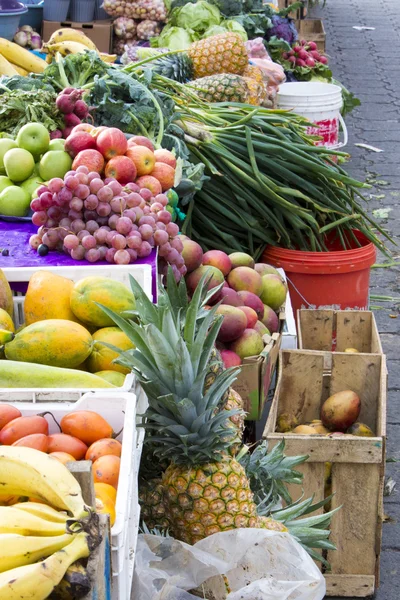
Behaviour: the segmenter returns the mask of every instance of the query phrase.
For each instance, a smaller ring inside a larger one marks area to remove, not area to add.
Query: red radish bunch
[[[74,88],[66,88],[57,96],[56,103],[57,107],[64,115],[65,128],[61,131],[57,130],[51,133],[51,138],[67,138],[74,127],[89,117],[89,106],[82,100],[83,90],[79,90]]]
[[[283,58],[289,62],[292,63],[293,67],[307,67],[312,68],[316,67],[318,63],[325,65],[329,64],[326,56],[320,54],[317,49],[317,44],[312,41],[308,42],[303,40],[298,44],[294,45],[292,49],[288,52],[283,53]]]

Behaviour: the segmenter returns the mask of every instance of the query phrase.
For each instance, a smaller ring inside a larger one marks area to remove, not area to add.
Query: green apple
[[[35,175],[26,180],[20,184],[20,187],[29,195],[30,199],[33,199],[33,194],[40,186],[43,181],[43,179],[39,176]],[[1,187],[1,182],[0,185]]]
[[[28,213],[30,205],[30,198],[24,189],[13,185],[4,189],[0,194],[0,214],[11,216],[24,216]]]
[[[17,144],[19,147],[28,151],[37,159],[48,150],[50,141],[50,136],[46,127],[40,123],[28,123],[19,130],[16,140]]]
[[[58,138],[50,141],[49,147],[49,151],[53,151],[58,150],[63,151],[64,149],[65,144],[65,140],[63,139]]]
[[[0,139],[0,174],[3,175],[5,174],[5,170],[3,160],[5,153],[9,150],[13,148],[17,148],[17,144],[14,140],[7,138],[4,138]]]
[[[27,179],[32,175],[35,164],[32,154],[27,150],[19,148],[14,148],[7,151],[4,156],[4,163],[6,174],[13,182],[18,183]]]
[[[56,177],[63,178],[66,173],[71,170],[72,164],[72,159],[67,152],[57,150],[55,151],[49,151],[44,154],[40,161],[39,170],[40,177],[45,181],[49,180]]]
[[[13,183],[8,177],[4,176],[0,176],[0,193],[7,187],[14,185]]]

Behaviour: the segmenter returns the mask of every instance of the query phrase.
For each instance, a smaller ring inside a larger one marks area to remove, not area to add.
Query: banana
[[[13,333],[7,330],[1,329],[0,330],[0,345],[2,345],[11,341],[15,337]]]
[[[68,520],[68,516],[64,513],[58,511],[47,505],[39,503],[33,502],[21,502],[13,505],[13,507],[46,520],[53,522],[60,523],[64,523]]]
[[[0,534],[7,533],[12,533],[30,536],[56,536],[66,534],[66,523],[58,523],[49,521],[36,516],[24,511],[14,508],[14,506],[4,506],[0,508]]]
[[[22,76],[26,76],[29,74],[27,70],[13,63],[10,63],[14,69],[18,72],[18,74]]]
[[[64,42],[59,42],[55,44],[47,44],[46,47],[49,53],[53,55],[59,52],[63,56],[67,56],[70,54],[75,54],[84,52],[88,50],[87,46],[79,42],[73,41],[62,41]]]
[[[77,520],[87,515],[79,484],[66,467],[56,459],[51,457],[46,454],[31,448],[15,446],[0,446],[0,485],[2,494],[32,496],[44,501],[56,509],[69,511]]]
[[[55,31],[51,36],[48,42],[49,45],[53,45],[61,42],[70,41],[77,42],[85,46],[89,49],[98,52],[98,50],[96,46],[90,38],[86,36],[84,32],[71,28],[63,28]]]
[[[89,551],[86,534],[81,533],[75,536],[71,543],[44,560],[33,564],[15,568],[0,574],[0,600],[45,600],[52,592],[61,580],[71,564],[82,558],[89,556]]]
[[[100,59],[104,62],[109,63],[114,63],[117,58],[117,55],[115,54],[109,54],[99,52]]]
[[[14,76],[19,74],[15,67],[1,54],[0,55],[0,75],[4,75],[10,77]]]
[[[51,600],[77,600],[88,597],[91,587],[91,582],[87,570],[78,562],[71,565],[67,570],[63,578],[54,590],[51,596]]]
[[[46,62],[24,48],[10,41],[0,37],[0,53],[9,61],[25,69],[29,72],[38,73],[42,73],[46,66]]]
[[[65,533],[59,536],[41,537],[37,536],[27,536],[15,534],[0,534],[0,543],[1,547],[0,560],[0,573],[25,565],[28,565],[37,562],[70,544],[73,539],[73,535]]]

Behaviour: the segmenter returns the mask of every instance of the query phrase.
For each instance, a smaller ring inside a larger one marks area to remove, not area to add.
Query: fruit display
[[[345,434],[360,437],[373,437],[374,434],[370,427],[363,423],[357,422],[361,409],[361,399],[357,394],[350,390],[346,390],[336,393],[331,396],[322,404],[320,418],[305,424],[299,424],[300,417],[289,413],[281,413],[277,419],[277,431],[281,433],[308,435],[336,436]]]
[[[209,306],[219,303],[216,313],[223,318],[217,341],[225,367],[240,365],[246,358],[260,354],[264,348],[263,335],[271,335],[279,330],[279,319],[276,312],[285,302],[287,290],[286,284],[275,267],[262,263],[255,263],[250,255],[238,252],[228,255],[220,250],[210,250],[204,254],[199,244],[187,238],[183,238],[183,254],[188,273],[186,279],[189,294],[193,295],[203,276],[209,274],[208,290],[223,285],[208,301]]]
[[[0,75],[12,76],[17,75],[27,75],[30,73],[35,73],[39,74],[43,72],[46,66],[46,62],[20,45],[0,37]]]
[[[23,25],[22,27],[18,28],[16,33],[14,36],[13,41],[17,44],[25,48],[36,50],[40,49],[42,45],[42,40],[39,33],[38,33],[29,25]],[[27,72],[19,74],[26,75]]]
[[[83,53],[87,51],[94,51],[100,59],[106,63],[113,63],[117,56],[100,52],[94,43],[83,31],[72,28],[62,28],[53,32],[49,40],[42,45],[41,52],[47,54],[46,61],[50,63],[59,56],[67,56],[70,54],[76,54]]]
[[[15,334],[15,326],[7,310],[0,309],[0,339],[4,360],[0,360],[0,387],[25,388],[106,388],[121,387],[130,370],[113,362],[119,356],[115,348],[125,351],[134,348],[128,338],[101,307],[119,314],[136,309],[135,295],[121,282],[107,278],[92,276],[74,282],[49,271],[37,271],[32,275],[25,297],[25,324]],[[4,306],[8,306],[7,293],[7,281],[4,285]]]

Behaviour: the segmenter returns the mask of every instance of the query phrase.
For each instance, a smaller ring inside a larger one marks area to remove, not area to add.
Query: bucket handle
[[[348,142],[348,131],[344,120],[341,114],[340,113],[338,118],[343,131],[343,135],[344,137],[343,142],[338,143],[335,147],[335,150],[346,146]]]

